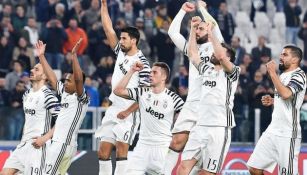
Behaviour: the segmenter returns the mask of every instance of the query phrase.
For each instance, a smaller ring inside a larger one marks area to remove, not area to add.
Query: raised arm
[[[212,32],[218,39],[220,43],[224,42],[224,39],[222,35],[217,22],[208,12],[206,8],[206,3],[203,1],[198,1],[198,7],[199,11],[203,17],[206,22],[212,22],[213,26],[213,30]]]
[[[193,4],[189,2],[185,2],[182,6],[180,10],[175,17],[172,22],[169,28],[168,33],[171,39],[174,43],[181,51],[185,51],[186,41],[186,40],[182,35],[180,32],[181,24],[184,17],[186,13],[194,11],[195,9]]]
[[[208,38],[211,42],[213,46],[214,52],[214,54],[217,60],[219,60],[219,61],[223,68],[225,72],[230,73],[233,71],[234,65],[230,60],[228,55],[227,52],[226,48],[223,47],[217,37],[212,31],[212,23],[210,22],[208,22]]]
[[[101,19],[103,28],[105,33],[107,37],[108,43],[109,41],[109,45],[113,50],[118,42],[118,39],[112,25],[112,22],[109,15],[108,10],[107,4],[107,0],[101,0]]]
[[[51,86],[54,90],[57,90],[57,80],[56,75],[53,70],[48,63],[44,55],[45,53],[46,44],[39,40],[38,43],[37,42],[35,46],[40,62],[41,63],[45,73]]]
[[[189,39],[188,43],[189,43],[187,51],[188,53],[188,57],[189,59],[196,68],[198,68],[199,64],[201,63],[201,59],[199,54],[198,51],[198,46],[196,42],[196,30],[198,26],[201,21],[201,18],[198,16],[194,17],[193,17],[191,21],[191,27]]]
[[[82,41],[82,38],[80,38],[73,48],[72,51],[72,64],[73,74],[75,82],[76,87],[77,95],[80,96],[82,95],[84,90],[83,83],[84,82],[83,78],[83,74],[77,57],[77,53],[79,48]]]
[[[127,88],[126,88],[129,82],[129,81],[134,73],[143,69],[143,64],[139,62],[136,62],[127,73],[117,85],[113,92],[114,92],[114,94],[123,98],[130,99],[129,93]]]

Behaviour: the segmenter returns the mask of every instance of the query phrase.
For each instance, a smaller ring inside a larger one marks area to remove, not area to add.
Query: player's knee
[[[14,175],[15,173],[16,172],[12,172],[6,169],[3,169],[0,173],[0,175]]]
[[[101,160],[106,160],[110,159],[111,153],[102,149],[99,149],[97,153],[98,154],[98,158]]]
[[[127,157],[129,146],[129,144],[125,143],[118,142],[117,144],[116,142],[116,156],[119,157]]]
[[[189,168],[186,164],[183,163],[180,163],[179,167],[178,165],[177,174],[180,175],[188,175],[190,170],[190,166]]]
[[[251,167],[249,167],[249,171],[251,175],[263,175],[263,171],[262,170]]]

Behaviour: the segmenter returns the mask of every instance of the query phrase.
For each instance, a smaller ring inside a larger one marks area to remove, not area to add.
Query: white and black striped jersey
[[[199,112],[198,112],[200,119],[197,121],[199,125],[210,126],[235,127],[235,122],[234,117],[232,109],[234,104],[233,105],[234,96],[237,86],[239,78],[240,70],[238,66],[233,65],[233,69],[231,73],[226,73],[223,69],[217,70],[212,63],[202,63],[197,67],[202,77],[202,82],[201,97],[199,105]]]
[[[60,110],[60,104],[58,98],[54,95],[50,89],[45,86],[36,91],[31,88],[24,93],[23,98],[23,107],[25,115],[25,122],[24,126],[23,131],[22,141],[26,141],[34,137],[38,137],[43,135],[49,131],[51,127],[51,121],[52,117],[57,117]]]
[[[272,115],[272,120],[269,126],[266,131],[275,135],[283,137],[296,138],[301,138],[300,115],[300,109],[303,102],[306,89],[306,75],[302,69],[298,68],[292,71],[283,73],[280,76],[280,81],[292,91],[292,96],[288,99],[284,100],[280,97],[275,88],[274,101],[274,109]]]
[[[84,90],[82,95],[78,97],[76,93],[72,94],[68,94],[68,93],[64,91],[64,84],[58,80],[57,85],[57,92],[61,97],[61,110],[56,121],[55,128],[55,129],[52,140],[74,146],[77,145],[77,139],[78,131],[86,114],[88,107],[89,102],[89,98],[85,91],[86,90]]]
[[[201,77],[198,70],[197,69],[190,61],[189,64],[189,80],[188,95],[186,99],[187,102],[192,101],[198,101],[200,100],[201,86]],[[213,53],[214,52],[213,47],[211,42],[209,42],[199,45],[199,53],[201,60],[205,63],[209,62],[211,57]],[[184,50],[185,55],[187,56],[187,43],[185,43]]]
[[[149,78],[150,72],[150,66],[148,61],[140,50],[134,55],[132,56],[125,55],[125,54],[121,49],[119,43],[118,43],[114,49],[115,55],[116,53],[117,58],[114,69],[112,79],[112,92],[109,98],[114,103],[112,104],[116,103],[119,106],[127,107],[131,105],[133,101],[125,99],[115,95],[113,92],[114,89],[124,76],[130,69],[135,62],[137,61],[141,62],[145,65],[144,66],[143,70],[134,73],[129,82],[127,86],[129,88],[135,88],[141,86],[150,86]]]
[[[173,125],[174,121],[174,117],[176,113],[180,112],[181,109],[184,103],[182,99],[178,95],[171,91],[166,88],[161,93],[157,94],[153,93],[151,88],[147,87],[140,88],[129,88],[128,90],[130,98],[138,102],[140,112],[141,120],[139,142],[144,144],[153,145],[164,145],[169,146],[172,136],[171,129]]]

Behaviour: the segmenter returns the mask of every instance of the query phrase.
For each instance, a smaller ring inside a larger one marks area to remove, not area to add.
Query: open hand
[[[38,56],[44,55],[46,46],[46,44],[45,44],[40,40],[35,44],[35,48]]]

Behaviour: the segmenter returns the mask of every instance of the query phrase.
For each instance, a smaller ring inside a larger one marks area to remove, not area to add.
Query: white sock
[[[119,160],[121,161],[116,161],[116,166],[114,175],[124,175],[126,171],[127,160]]]
[[[171,175],[173,170],[177,163],[179,155],[179,152],[176,152],[170,149],[169,150],[165,160],[164,169],[163,168],[164,175]]]
[[[99,175],[112,175],[112,165],[111,160],[107,160],[105,161],[99,160]]]

